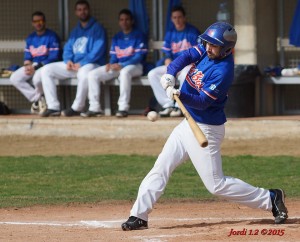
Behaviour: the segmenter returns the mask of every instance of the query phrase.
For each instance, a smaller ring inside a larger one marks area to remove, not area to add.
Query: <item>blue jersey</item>
[[[61,58],[60,42],[59,38],[55,32],[48,29],[46,29],[44,33],[41,35],[39,35],[35,32],[31,33],[26,39],[26,46],[24,52],[24,60],[28,60],[40,64],[44,65],[53,62],[57,61]]]
[[[167,58],[174,59],[180,55],[182,51],[184,51],[192,47],[193,46],[197,45],[197,39],[200,34],[199,30],[195,27],[187,23],[184,30],[180,31],[178,31],[174,28],[173,30],[167,32],[165,37],[164,42],[162,49],[162,50],[165,54]]]
[[[101,65],[105,65],[106,43],[106,34],[104,28],[91,16],[86,26],[83,28],[79,22],[77,26],[73,29],[67,42],[64,47],[63,58],[64,62],[72,61],[74,63],[79,63],[82,67],[86,64],[93,63]]]
[[[140,30],[134,29],[129,34],[125,34],[121,31],[119,32],[113,37],[110,52],[110,64],[117,63],[124,67],[128,65],[133,64],[143,63],[147,53],[146,39],[144,35]]]
[[[234,78],[234,62],[232,54],[222,59],[214,60],[208,58],[205,47],[200,44],[186,51],[169,65],[166,72],[174,76],[184,67],[192,63],[193,65],[186,77],[181,89],[180,99],[185,105],[187,109],[196,122],[212,125],[220,125],[226,123],[226,117],[224,111],[224,107],[227,100],[227,96],[229,88]]]

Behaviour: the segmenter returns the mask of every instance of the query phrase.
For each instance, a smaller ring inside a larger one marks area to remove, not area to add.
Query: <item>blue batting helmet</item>
[[[222,48],[220,55],[222,57],[224,57],[231,53],[236,43],[237,39],[237,34],[234,28],[229,23],[223,22],[216,22],[207,28],[205,32],[198,37],[203,41],[214,45],[221,46]]]

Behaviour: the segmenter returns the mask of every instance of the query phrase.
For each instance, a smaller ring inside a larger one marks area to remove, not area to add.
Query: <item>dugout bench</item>
[[[300,75],[295,76],[279,76],[275,77],[271,76],[265,78],[265,84],[267,85],[272,85],[274,88],[273,94],[274,98],[274,115],[291,114],[300,114],[300,105],[299,94],[294,98],[290,95],[289,95],[287,99],[287,94],[291,94],[291,89],[300,88]],[[289,38],[277,38],[277,51],[280,55],[281,66],[287,68],[297,67],[300,63],[300,48],[289,44]],[[263,95],[265,92],[265,85],[261,87]],[[292,105],[287,104],[293,102],[296,104],[292,107],[287,107]],[[287,59],[290,63],[286,64],[286,59]]]
[[[71,95],[71,86],[77,86],[77,78],[72,78],[70,79],[62,80],[57,82],[56,85],[62,87],[62,92],[63,100],[60,100],[63,106],[69,107],[73,102]],[[109,81],[108,80],[105,84],[101,84],[103,89],[104,95],[104,113],[108,116],[112,115],[111,87],[119,86],[119,82],[118,77]],[[0,52],[23,52],[25,44],[25,41],[0,41]],[[150,86],[150,84],[147,76],[142,76],[138,78],[133,78],[132,82],[132,86]],[[152,53],[156,51],[160,50],[163,44],[163,41],[157,41],[149,40],[149,52]],[[13,86],[9,79],[10,78],[0,78],[0,86]],[[28,114],[30,111],[28,108]],[[176,83],[179,85],[179,82]],[[18,113],[18,111],[15,112]]]

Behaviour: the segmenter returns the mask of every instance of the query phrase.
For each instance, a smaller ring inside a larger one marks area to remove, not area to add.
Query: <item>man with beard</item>
[[[61,114],[59,101],[57,96],[56,83],[58,80],[62,80],[70,78],[78,78],[78,83],[76,97],[71,107],[62,111],[62,116],[77,116],[84,108],[86,99],[88,92],[88,79],[87,81],[88,72],[105,63],[106,45],[106,35],[104,29],[90,14],[90,8],[89,3],[85,0],[78,0],[75,5],[75,14],[79,20],[78,25],[73,29],[67,42],[64,47],[63,56],[63,61],[46,66],[42,71],[42,82],[44,87],[44,91],[48,109],[40,115],[43,117],[58,116]]]
[[[59,60],[61,52],[60,49],[60,42],[59,38],[55,32],[51,30],[46,28],[46,18],[43,12],[37,11],[32,14],[32,25],[35,31],[29,35],[26,39],[26,46],[24,52],[24,66],[15,71],[11,76],[10,80],[15,87],[32,103],[31,109],[31,113],[35,114],[44,112],[47,108],[43,92],[41,76],[41,67],[49,63],[54,62]],[[31,78],[32,84],[28,82]]]
[[[245,205],[252,208],[258,208],[268,211],[272,211],[276,224],[284,223],[288,217],[288,212],[284,203],[285,195],[282,189],[267,189],[253,186],[239,179],[224,175],[222,168],[221,146],[225,133],[226,116],[224,110],[227,99],[227,94],[234,78],[234,61],[232,52],[237,40],[237,34],[233,26],[225,22],[217,22],[208,27],[206,31],[199,36],[201,42],[196,46],[187,50],[174,60],[167,68],[167,73],[162,76],[160,82],[168,97],[172,100],[176,94],[179,98],[208,139],[208,147],[201,148],[192,131],[186,119],[174,128],[156,162],[139,187],[137,198],[131,210],[129,219],[120,226],[125,231],[143,229],[148,228],[148,216],[154,205],[163,193],[173,171],[186,160],[190,159],[203,183],[210,193],[223,199]],[[180,90],[174,88],[176,74],[186,66],[191,64],[193,64]]]

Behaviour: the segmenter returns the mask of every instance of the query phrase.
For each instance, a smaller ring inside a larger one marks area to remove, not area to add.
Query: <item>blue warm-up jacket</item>
[[[67,42],[64,47],[63,58],[64,62],[72,61],[74,63],[79,63],[82,67],[86,64],[93,63],[101,65],[104,65],[106,60],[105,58],[106,50],[106,34],[104,28],[91,16],[87,25],[83,28],[79,22],[77,26],[73,29]]]

